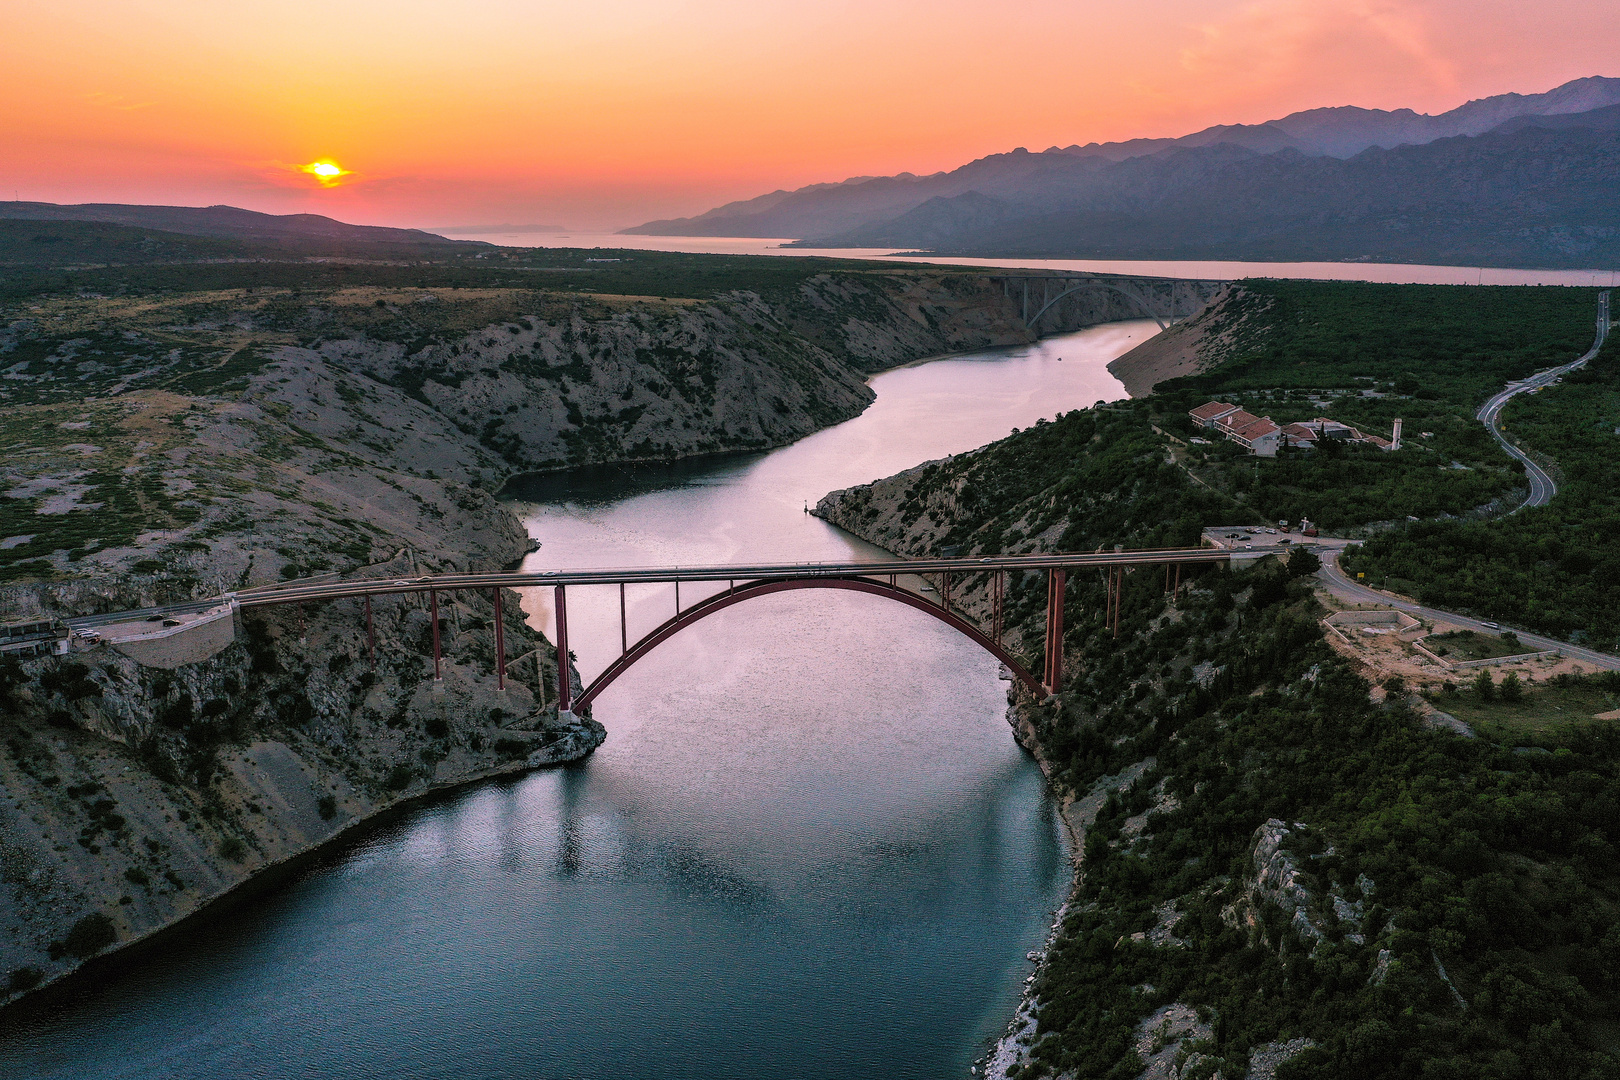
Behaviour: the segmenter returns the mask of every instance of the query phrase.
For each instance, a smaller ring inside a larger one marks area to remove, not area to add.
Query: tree
[[[1301,547],[1293,550],[1288,559],[1287,566],[1288,573],[1291,578],[1298,578],[1312,574],[1319,570],[1322,564],[1315,551],[1307,547]]]
[[[1522,686],[1520,678],[1517,672],[1509,672],[1504,679],[1499,688],[1501,698],[1505,702],[1514,703],[1522,699]]]
[[[1496,688],[1488,668],[1481,668],[1473,681],[1473,688],[1480,701],[1485,702],[1493,699]]]

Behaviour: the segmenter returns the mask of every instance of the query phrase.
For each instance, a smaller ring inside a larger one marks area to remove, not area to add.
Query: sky
[[[1582,75],[1620,75],[1620,4],[1610,0],[1002,0],[405,0],[8,0],[0,49],[0,197],[59,202],[225,203],[273,213],[316,212],[359,223],[419,226],[546,224],[602,230],[702,211],[729,200],[854,176],[943,170],[1007,149],[1185,134],[1216,123],[1260,122],[1306,108],[1345,104],[1439,112],[1492,93],[1537,93]],[[316,176],[307,165],[335,163],[341,175]]]

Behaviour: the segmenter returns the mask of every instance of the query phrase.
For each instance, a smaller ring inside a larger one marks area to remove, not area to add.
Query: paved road
[[[1501,414],[1506,404],[1515,396],[1543,388],[1596,356],[1605,341],[1609,327],[1609,291],[1600,292],[1595,341],[1587,353],[1570,363],[1541,372],[1524,380],[1512,383],[1488,400],[1477,413],[1477,417],[1510,455],[1524,464],[1530,490],[1527,499],[1510,513],[1526,508],[1547,505],[1556,492],[1556,486],[1550,476],[1507,438],[1501,427]]]
[[[78,617],[66,621],[74,628],[138,620],[152,615],[202,611],[233,598],[243,608],[384,594],[565,585],[599,585],[709,581],[757,581],[762,579],[832,577],[876,577],[934,573],[973,574],[1003,571],[1067,570],[1124,565],[1136,566],[1227,563],[1231,553],[1206,547],[1065,554],[1035,554],[966,558],[898,559],[889,561],[752,564],[568,570],[564,571],[464,573],[397,578],[296,580],[169,606]]]
[[[1491,624],[1454,613],[1426,607],[1407,599],[1362,585],[1349,578],[1337,565],[1337,558],[1344,544],[1331,542],[1316,547],[1323,564],[1317,575],[1327,586],[1331,593],[1342,600],[1355,603],[1371,603],[1394,608],[1422,618],[1441,621],[1477,631],[1496,634],[1501,629]],[[1533,651],[1558,649],[1566,656],[1612,670],[1620,670],[1620,658],[1520,630],[1512,631]]]

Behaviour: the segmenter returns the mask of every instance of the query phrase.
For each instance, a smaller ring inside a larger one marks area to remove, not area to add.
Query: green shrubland
[[[1499,520],[1424,522],[1370,539],[1350,564],[1374,578],[1395,577],[1412,583],[1416,595],[1427,604],[1482,614],[1611,651],[1620,646],[1620,340],[1614,340],[1584,369],[1571,374],[1561,384],[1532,396],[1515,399],[1506,412],[1509,431],[1522,445],[1551,460],[1559,488],[1549,506],[1521,511]]]

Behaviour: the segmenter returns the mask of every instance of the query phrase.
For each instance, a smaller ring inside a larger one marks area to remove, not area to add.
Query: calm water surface
[[[663,645],[597,700],[609,741],[587,762],[465,792],[413,813],[263,901],[230,915],[0,1038],[0,1076],[70,1078],[818,1078],[959,1076],[1005,1022],[1068,878],[1061,831],[1037,770],[1011,740],[995,662],[928,616],[874,596],[811,591],[773,596],[729,609]],[[521,507],[542,549],[527,561],[534,568],[870,557],[879,552],[803,513],[823,493],[982,444],[1046,415],[1124,395],[1102,366],[1155,328],[1124,322],[1010,351],[920,365],[875,378],[878,400],[863,416],[772,453],[655,470],[603,470],[520,485]],[[570,589],[570,638],[587,679],[618,652],[618,590]],[[632,635],[667,619],[675,600],[669,587],[643,586],[627,596]],[[549,622],[548,595],[525,598],[533,619]]]

